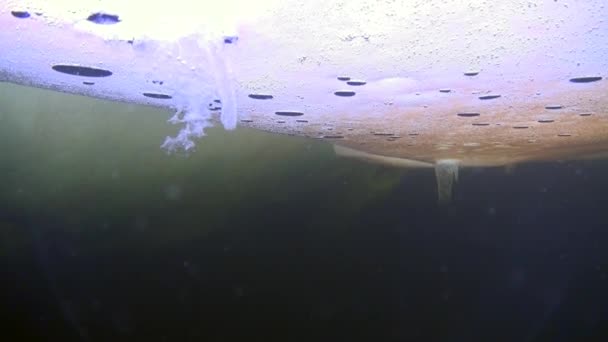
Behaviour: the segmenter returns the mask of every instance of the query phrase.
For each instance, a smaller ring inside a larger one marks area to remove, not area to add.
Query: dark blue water
[[[604,161],[570,162],[521,165],[513,169],[462,169],[452,204],[439,207],[433,171],[405,171],[336,158],[325,143],[248,131],[224,132],[212,130],[191,156],[168,156],[158,148],[165,133],[165,113],[108,104],[47,96],[32,108],[31,100],[7,99],[0,100],[2,155],[0,170],[0,318],[3,340],[24,341],[313,341],[606,341],[608,335],[608,206],[606,202],[608,163]]]
[[[344,339],[465,341],[488,339],[503,341],[542,341],[601,340],[606,337],[608,259],[606,222],[608,217],[602,200],[606,186],[602,179],[608,170],[608,164],[539,165],[523,167],[507,177],[501,170],[463,173],[455,202],[449,208],[437,208],[433,192],[419,184],[432,182],[432,175],[416,174],[404,176],[400,185],[386,198],[365,208],[343,223],[318,207],[316,199],[324,192],[304,192],[297,198],[268,203],[262,192],[253,208],[238,210],[206,236],[182,240],[178,237],[189,229],[204,229],[204,210],[197,209],[190,220],[179,225],[164,224],[166,239],[174,242],[147,241],[148,234],[133,232],[132,224],[118,225],[100,233],[87,227],[71,232],[62,229],[62,217],[2,217],[17,226],[3,238],[21,242],[18,259],[3,259],[2,309],[9,332],[28,337],[62,336],[77,340],[241,340],[247,338],[278,340]]]

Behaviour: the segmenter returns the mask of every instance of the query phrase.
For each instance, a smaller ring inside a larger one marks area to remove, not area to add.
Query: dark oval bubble
[[[351,80],[346,82],[348,85],[355,86],[362,86],[366,84],[366,81],[360,80]]]
[[[262,100],[266,100],[273,99],[273,96],[268,94],[250,94],[247,96],[253,99]]]
[[[347,81],[351,80],[351,77],[345,76],[338,76],[337,79],[341,81]]]
[[[341,139],[345,137],[341,135],[340,135],[324,135],[323,138],[330,139]]]
[[[480,116],[480,113],[472,112],[465,112],[461,113],[456,114],[461,117],[475,117]]]
[[[93,85],[96,83],[88,81],[84,81],[83,84],[86,85]]]
[[[545,106],[545,109],[552,110],[556,110],[561,109],[564,107],[561,105],[549,105]]]
[[[302,116],[304,113],[296,111],[278,111],[274,114],[281,116]]]
[[[518,126],[513,126],[514,129],[528,129],[529,127],[530,126],[522,125],[516,125]]]
[[[602,80],[602,77],[576,77],[578,78],[574,78],[570,79],[570,82],[575,83],[587,83],[596,82]]]
[[[116,24],[116,23],[120,22],[119,16],[115,15],[98,12],[99,13],[94,13],[90,15],[87,19],[89,21],[97,24],[106,25]]]
[[[440,89],[439,92],[444,93],[450,93],[451,91],[451,89]]]
[[[90,67],[81,66],[75,65],[53,65],[52,69],[59,72],[76,76],[91,77],[107,77],[112,75],[112,72],[108,70]]]
[[[143,95],[150,98],[159,99],[170,99],[173,97],[171,96],[166,94],[156,93],[143,93]]]
[[[496,99],[501,97],[501,95],[483,95],[485,96],[480,96],[479,99],[482,100],[489,100]]]
[[[224,43],[227,44],[232,44],[237,42],[238,41],[238,37],[236,36],[227,36],[225,37],[224,38]]]
[[[465,74],[463,75],[468,76],[475,76],[479,74],[479,71],[468,71],[463,73]]]
[[[537,121],[540,123],[552,123],[555,121],[551,119],[541,119]]]
[[[472,123],[473,126],[488,126],[491,124],[487,123],[483,122],[485,123]]]
[[[250,119],[249,119],[241,119],[240,121],[244,123],[250,123],[254,121]]]
[[[25,11],[11,11],[11,13],[14,17],[22,19],[28,18],[31,16],[29,12]]]
[[[337,96],[344,97],[351,97],[355,95],[356,93],[354,91],[342,90],[341,91],[337,91],[333,93]]]

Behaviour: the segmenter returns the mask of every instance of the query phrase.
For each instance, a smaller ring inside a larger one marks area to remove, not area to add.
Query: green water
[[[278,228],[289,236],[304,236],[303,243],[312,243],[304,232],[312,232],[323,241],[336,241],[343,238],[359,219],[362,208],[384,198],[399,181],[402,172],[338,158],[326,142],[241,129],[227,132],[220,128],[208,129],[208,135],[199,141],[196,150],[188,155],[167,153],[159,147],[166,135],[175,135],[179,128],[166,122],[172,113],[159,109],[105,101],[0,83],[0,276],[5,280],[0,288],[0,320],[12,328],[2,334],[20,340],[42,340],[46,337],[104,340],[124,336],[137,339],[157,335],[157,328],[143,323],[166,312],[178,312],[181,318],[189,317],[181,308],[186,301],[189,309],[202,310],[207,306],[183,294],[183,286],[170,287],[185,271],[191,275],[202,261],[219,261],[218,256],[192,259],[194,251],[223,253],[226,235],[237,241],[260,235],[261,252],[268,244],[267,227]],[[171,338],[181,329],[193,329],[198,323],[179,324],[166,315],[167,324],[157,326]],[[285,236],[273,246],[285,245]],[[271,280],[260,270],[259,278]],[[216,296],[202,287],[199,292]],[[226,285],[229,292],[239,285]],[[219,262],[220,269],[231,267]],[[210,330],[201,326],[199,332]]]
[[[0,83],[0,180],[0,202],[5,212],[22,217],[59,220],[62,229],[78,231],[97,238],[89,248],[120,249],[126,240],[141,239],[141,244],[164,245],[204,236],[215,229],[229,229],[248,218],[279,214],[286,210],[293,214],[290,219],[316,226],[345,227],[361,208],[383,197],[398,183],[402,171],[336,158],[330,144],[321,141],[271,134],[248,129],[239,129],[227,132],[220,128],[208,129],[208,135],[199,141],[196,150],[188,155],[168,154],[159,147],[166,135],[174,135],[179,127],[166,123],[171,113],[160,109],[106,101]],[[114,234],[105,245],[103,237],[108,229],[125,237],[118,240]],[[4,253],[13,246],[8,239],[2,239]]]

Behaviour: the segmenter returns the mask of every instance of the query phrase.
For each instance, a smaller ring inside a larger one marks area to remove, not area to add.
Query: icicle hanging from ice
[[[438,160],[435,166],[435,171],[437,183],[438,193],[438,199],[441,204],[449,203],[451,201],[453,192],[453,186],[458,180],[458,160],[451,159]]]
[[[224,50],[223,38],[218,36],[200,35],[181,39],[172,46],[166,48],[177,51],[177,59],[181,64],[173,77],[173,81],[176,85],[174,98],[178,104],[176,112],[168,122],[183,125],[176,137],[167,137],[162,145],[163,148],[170,152],[182,149],[187,151],[195,147],[194,139],[199,138],[205,135],[205,128],[212,126],[211,122],[212,114],[210,104],[214,107],[221,105],[220,120],[225,129],[230,130],[236,128],[237,122],[237,110],[235,88],[231,69]]]

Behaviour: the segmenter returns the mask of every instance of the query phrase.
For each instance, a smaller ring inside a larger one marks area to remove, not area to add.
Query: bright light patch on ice
[[[241,0],[202,0],[198,1],[186,0],[159,1],[141,0],[55,0],[51,1],[39,0],[26,0],[17,2],[20,10],[26,9],[34,13],[41,13],[47,18],[62,24],[71,23],[77,28],[102,36],[107,39],[152,39],[158,41],[174,41],[198,32],[211,32],[227,34],[234,33],[238,25],[253,21],[279,4],[281,0],[259,0],[255,1]],[[106,25],[101,29],[97,25],[86,20],[92,13],[102,13],[120,16],[120,25]]]

